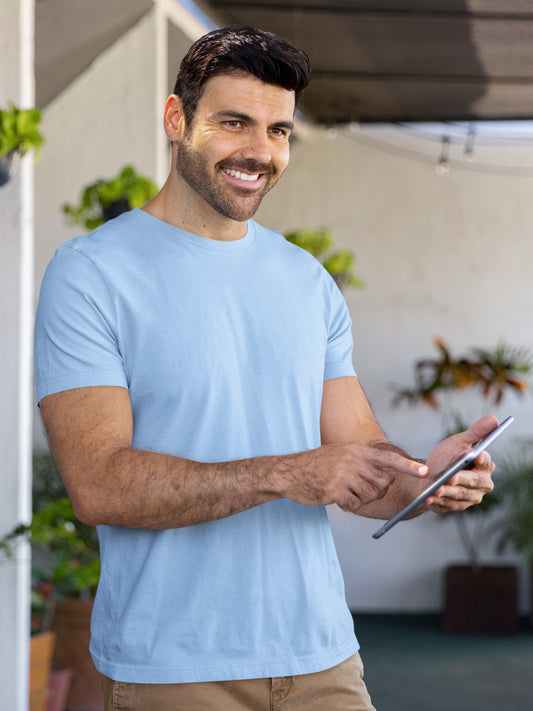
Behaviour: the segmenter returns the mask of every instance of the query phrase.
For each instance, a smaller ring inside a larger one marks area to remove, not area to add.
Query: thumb
[[[474,423],[466,431],[454,435],[454,439],[463,446],[469,447],[485,437],[498,426],[498,419],[493,415],[487,415]]]

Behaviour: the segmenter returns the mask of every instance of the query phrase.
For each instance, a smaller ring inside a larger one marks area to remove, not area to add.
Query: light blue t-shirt
[[[249,221],[247,234],[237,241],[217,241],[186,233],[136,208],[86,236],[72,240],[58,249],[47,270],[41,290],[36,329],[36,363],[38,398],[72,388],[102,385],[127,387],[133,411],[133,448],[159,452],[204,462],[293,453],[320,446],[319,420],[324,379],[353,375],[350,321],[345,302],[332,279],[312,256],[287,242],[280,234]],[[281,676],[317,672],[342,662],[358,649],[325,509],[321,506],[303,506],[282,498],[209,524],[159,531],[98,526],[103,570],[93,612],[91,651],[98,670],[116,680],[150,683],[191,682]]]

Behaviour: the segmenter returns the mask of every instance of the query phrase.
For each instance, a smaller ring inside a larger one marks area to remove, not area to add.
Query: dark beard
[[[240,189],[236,187],[224,189],[216,180],[216,176],[210,177],[209,170],[201,153],[191,148],[186,140],[181,142],[178,148],[176,163],[176,169],[178,173],[197,194],[201,197],[214,209],[222,215],[238,222],[243,222],[251,218],[257,210],[264,196],[273,186],[277,181],[274,167],[270,164],[262,164],[252,159],[246,159],[238,161],[229,159],[222,161],[215,166],[215,172],[224,169],[242,170],[251,173],[262,173],[267,176],[267,180],[261,190],[252,193],[245,188]],[[236,199],[239,195],[245,200]]]

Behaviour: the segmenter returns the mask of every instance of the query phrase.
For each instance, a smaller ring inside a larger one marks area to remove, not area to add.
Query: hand
[[[425,501],[431,511],[441,514],[445,514],[462,511],[480,502],[485,494],[493,490],[494,486],[491,476],[495,468],[490,454],[485,449],[475,460],[472,468],[458,472],[444,485]],[[440,443],[432,452],[427,460],[431,474],[436,476],[444,470],[446,466],[467,452],[471,446],[491,432],[498,424],[496,417],[488,415],[475,423],[464,432],[451,436]]]
[[[345,511],[357,513],[361,507],[384,497],[398,475],[419,478],[427,476],[429,468],[396,452],[356,443],[347,444],[328,444],[319,448],[286,457],[280,471],[283,481],[282,486],[283,496],[296,502],[307,505],[328,504],[335,503]]]

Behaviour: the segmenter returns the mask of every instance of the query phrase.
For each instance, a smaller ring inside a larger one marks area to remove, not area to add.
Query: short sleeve
[[[37,312],[35,335],[35,357],[37,396],[38,401],[49,394],[74,388],[101,385],[111,385],[128,387],[117,337],[115,309],[109,289],[98,269],[86,255],[67,245],[58,250],[47,268],[42,284]]]
[[[353,340],[351,330],[351,318],[344,298],[332,279],[330,294],[330,307],[328,315],[328,336],[324,374],[324,380],[356,375],[352,362]]]

